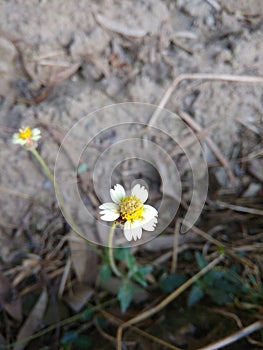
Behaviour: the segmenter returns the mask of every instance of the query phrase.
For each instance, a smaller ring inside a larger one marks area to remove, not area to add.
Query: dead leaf
[[[248,169],[251,174],[260,181],[263,182],[263,160],[255,158],[248,162]]]
[[[143,29],[137,28],[132,28],[125,26],[118,22],[107,18],[102,15],[96,13],[95,17],[98,23],[108,29],[119,34],[121,34],[125,36],[135,37],[139,38],[144,37],[147,33],[147,31]]]
[[[75,312],[79,312],[88,301],[90,300],[94,293],[94,290],[88,286],[80,283],[78,283],[78,284],[74,286],[74,292],[69,295],[68,295],[64,298],[67,303]]]
[[[17,336],[16,342],[18,343],[14,346],[14,350],[22,350],[26,347],[27,343],[27,342],[22,340],[28,337],[29,337],[35,332],[39,325],[42,319],[47,306],[48,299],[48,295],[46,289],[44,289],[37,302],[30,313],[27,319],[21,328]]]
[[[50,86],[52,86],[67,79],[75,73],[77,72],[81,65],[81,63],[76,63],[71,66],[59,72],[54,72],[52,76],[51,75],[50,80],[48,84]]]
[[[82,238],[78,237],[75,233],[71,232],[69,239],[69,244],[71,252],[72,264],[77,277],[78,281],[84,284],[93,285],[97,277],[98,271],[98,257],[96,253],[92,250]]]
[[[8,314],[18,321],[22,321],[22,313],[21,300],[17,292],[12,286],[8,279],[6,278],[2,272],[0,272],[0,303],[4,309],[8,312]]]

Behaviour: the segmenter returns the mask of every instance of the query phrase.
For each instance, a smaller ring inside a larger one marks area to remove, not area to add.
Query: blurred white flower
[[[41,133],[39,129],[37,128],[32,129],[28,127],[23,127],[25,128],[21,128],[17,134],[16,132],[13,136],[12,141],[14,144],[20,144],[21,146],[32,147],[36,147],[37,143],[37,142],[41,137]]]
[[[148,197],[148,192],[144,186],[137,184],[132,188],[131,195],[127,196],[124,188],[120,184],[116,184],[113,189],[110,190],[111,197],[114,203],[111,202],[102,204],[99,208],[101,209],[100,214],[102,220],[106,221],[115,222],[123,225],[125,238],[129,241],[140,239],[142,236],[142,229],[149,231],[154,231],[157,223],[158,212],[154,207],[144,204]]]

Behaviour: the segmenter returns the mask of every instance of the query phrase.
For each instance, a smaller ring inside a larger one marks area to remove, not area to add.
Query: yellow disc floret
[[[137,220],[142,218],[142,215],[144,207],[143,203],[135,196],[133,195],[125,197],[121,202],[120,205],[120,216],[122,220],[127,221],[131,221]]]
[[[30,139],[32,136],[32,130],[28,127],[25,128],[20,130],[19,133],[19,138],[25,140]]]

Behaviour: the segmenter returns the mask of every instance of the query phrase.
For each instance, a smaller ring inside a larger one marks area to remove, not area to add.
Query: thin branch
[[[219,207],[226,208],[239,212],[242,212],[250,214],[258,215],[263,216],[263,210],[246,207],[230,204],[220,201],[216,201],[216,205],[217,203]]]
[[[233,173],[231,168],[230,168],[229,164],[223,155],[218,147],[212,140],[208,135],[205,140],[205,141],[215,155],[218,160],[222,165],[225,169],[231,183],[231,184],[235,185],[237,182],[237,180]],[[184,112],[180,112],[179,115],[181,118],[191,126],[191,128],[198,132],[203,132],[203,127],[199,126],[197,122],[192,119],[191,116]]]
[[[179,234],[180,222],[181,221],[177,220],[175,225],[174,232],[174,240],[173,247],[172,260],[171,269],[171,273],[175,273],[177,267],[178,251],[178,246]]]
[[[224,347],[239,340],[260,329],[263,328],[263,323],[262,321],[258,321],[236,332],[229,336],[211,344],[207,346],[201,348],[198,350],[216,350]]]
[[[161,111],[161,109],[165,107],[174,90],[181,81],[186,80],[197,80],[220,81],[237,82],[242,83],[250,83],[254,84],[263,83],[263,77],[249,76],[245,76],[222,74],[213,74],[199,73],[194,74],[181,74],[175,78],[164,94],[155,112],[149,120],[148,127],[154,125]]]

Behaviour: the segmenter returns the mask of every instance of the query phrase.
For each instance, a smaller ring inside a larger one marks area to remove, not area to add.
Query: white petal
[[[31,138],[32,140],[37,141],[41,138],[41,131],[39,129],[35,128],[32,130],[32,134]]]
[[[132,223],[128,221],[126,221],[126,223],[124,225],[124,235],[127,240],[130,241],[133,239],[136,241],[136,240],[141,238],[142,234],[142,229],[139,225],[139,227],[134,227]]]
[[[100,212],[101,218],[102,220],[107,221],[114,221],[118,218],[120,214],[119,213],[119,206],[114,203],[105,203],[98,207],[102,210]]]
[[[148,197],[148,191],[144,188],[146,187],[139,185],[141,184],[136,184],[132,189],[131,193],[142,201],[143,204],[147,199]]]
[[[156,227],[158,221],[157,217],[153,217],[152,219],[148,221],[143,224],[142,228],[147,231],[154,231]]]
[[[123,198],[125,198],[126,194],[124,189],[120,184],[116,184],[113,189],[110,190],[110,194],[113,201],[114,202],[118,204],[120,203]]]
[[[26,144],[26,140],[21,139],[19,136],[19,134],[15,134],[12,139],[12,141],[14,144],[18,144],[22,145],[22,146]]]
[[[34,128],[33,130],[32,128],[32,132],[33,136],[40,135],[41,133],[41,132],[38,128]]]
[[[110,202],[106,203],[104,203],[98,207],[100,208],[98,209],[105,210],[111,210],[117,212],[119,211],[119,206],[117,204]]]
[[[148,221],[152,219],[153,217],[158,216],[158,211],[153,207],[149,205],[144,205],[144,209],[142,214],[144,219],[147,219]]]
[[[101,212],[100,211],[101,219],[105,221],[110,221],[110,222],[114,221],[119,218],[119,213],[114,213],[113,211],[107,210],[105,210]]]

